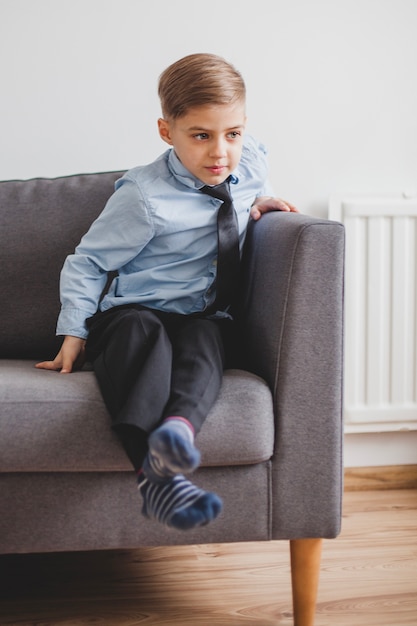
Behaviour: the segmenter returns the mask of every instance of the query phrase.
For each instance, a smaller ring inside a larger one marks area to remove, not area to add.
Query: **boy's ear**
[[[170,145],[172,145],[172,143],[170,131],[170,126],[169,121],[159,117],[158,122],[158,128],[161,139]]]

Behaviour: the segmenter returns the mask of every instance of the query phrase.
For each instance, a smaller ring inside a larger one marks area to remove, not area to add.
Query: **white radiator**
[[[353,196],[333,197],[330,202],[329,218],[345,223],[346,233],[345,335],[345,380],[344,407],[346,432],[371,432],[407,429],[417,429],[417,199],[398,196],[368,197]]]

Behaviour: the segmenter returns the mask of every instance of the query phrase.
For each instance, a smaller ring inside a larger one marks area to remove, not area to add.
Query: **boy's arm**
[[[58,371],[61,373],[71,373],[75,369],[81,368],[85,360],[85,340],[78,337],[67,335],[64,340],[61,348],[54,360],[41,362],[36,364],[36,368]]]
[[[256,222],[261,216],[263,214],[270,211],[299,212],[297,208],[293,205],[287,201],[283,200],[279,198],[268,196],[261,196],[257,197],[251,208],[251,216]]]

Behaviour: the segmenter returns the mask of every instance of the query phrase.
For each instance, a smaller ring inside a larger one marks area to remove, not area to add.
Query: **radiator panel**
[[[331,199],[329,218],[344,222],[346,230],[345,325],[345,396],[344,404],[346,432],[370,432],[417,428],[417,199],[397,197],[370,197],[346,196]]]

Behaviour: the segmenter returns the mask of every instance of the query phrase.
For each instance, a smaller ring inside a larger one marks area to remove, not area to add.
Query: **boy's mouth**
[[[221,174],[226,170],[226,166],[224,165],[213,165],[215,166],[210,166],[206,168],[206,169],[212,173],[217,175]]]

